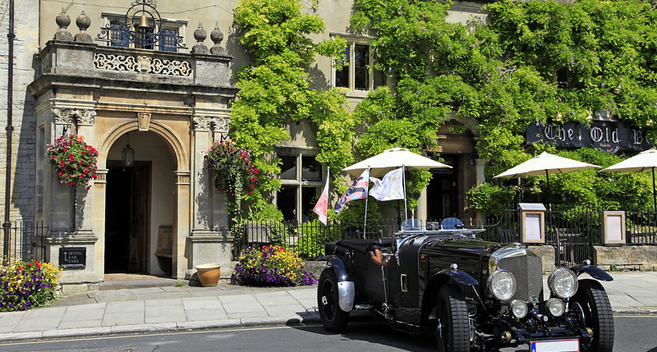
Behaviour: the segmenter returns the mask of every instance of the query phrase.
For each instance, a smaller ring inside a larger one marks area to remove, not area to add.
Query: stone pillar
[[[97,178],[93,184],[91,189],[94,195],[93,210],[93,233],[98,240],[97,241],[94,250],[94,265],[95,271],[100,277],[104,277],[105,247],[105,220],[107,180],[108,169],[98,169],[96,172]]]
[[[174,198],[174,223],[172,245],[173,249],[172,260],[173,275],[177,278],[184,278],[188,271],[188,263],[189,259],[186,259],[187,254],[185,250],[186,240],[190,235],[190,219],[189,217],[191,213],[189,208],[190,200],[190,172],[185,170],[178,170],[173,172],[176,179],[174,186],[175,191]]]
[[[210,188],[211,186],[205,161],[205,156],[211,143],[210,128],[210,118],[205,116],[196,116],[192,118],[193,133],[194,135],[193,141],[192,164],[193,186],[193,198],[192,211],[193,217],[192,226],[192,235],[196,235],[199,232],[207,233],[212,226],[212,213],[210,210]]]
[[[75,219],[75,229],[77,233],[87,235],[93,235],[93,187],[89,191],[82,187],[78,187],[75,191],[76,200]],[[77,128],[77,134],[83,136],[85,143],[94,146],[94,141],[93,126],[96,113],[95,110],[87,109],[75,110],[75,116]]]
[[[484,170],[486,165],[489,161],[488,159],[475,159],[475,181],[477,186],[485,182],[486,182]]]
[[[68,185],[60,184],[55,174],[52,181],[50,204],[50,234],[45,241],[50,261],[56,264],[60,264],[60,254],[62,250],[69,250],[84,251],[84,261],[75,267],[65,268],[61,276],[62,291],[66,294],[88,291],[90,285],[95,285],[103,279],[103,264],[102,252],[98,253],[96,243],[98,239],[93,230],[93,191],[88,191],[83,187],[72,188]],[[84,136],[87,144],[93,145],[93,127],[95,112],[94,108],[68,107],[58,107],[52,109],[53,123],[53,133],[51,141],[64,134],[76,134]],[[89,105],[83,102],[79,104]]]
[[[63,236],[71,232],[74,228],[72,208],[74,203],[72,187],[64,184],[61,184],[57,176],[52,167],[48,167],[52,174],[51,181],[51,187],[44,188],[50,190],[49,201],[50,199],[50,215],[49,224],[51,236]],[[54,108],[52,111],[53,134],[49,137],[50,143],[54,143],[56,139],[66,133],[69,134],[74,126],[74,121],[71,109],[66,109]]]
[[[193,116],[192,123],[194,135],[192,157],[192,175],[194,175],[192,185],[193,200],[192,209],[192,232],[188,239],[188,245],[191,249],[190,266],[188,276],[193,273],[192,269],[195,265],[207,263],[219,263],[226,267],[231,264],[231,245],[232,239],[227,230],[227,208],[222,192],[218,192],[214,187],[213,181],[208,171],[205,156],[214,138],[215,130],[218,134],[222,133],[216,130],[216,126],[225,126],[221,123],[217,124],[217,119],[205,116]],[[225,269],[223,273],[229,273]],[[218,223],[222,223],[220,227]]]
[[[212,227],[217,229],[227,228],[229,225],[229,218],[226,194],[220,191],[214,187],[213,180],[210,180],[211,207],[212,215]],[[213,136],[213,142],[219,142],[229,138],[229,128],[230,120],[226,115],[221,117],[216,117],[211,120],[211,128]]]
[[[484,169],[486,165],[489,161],[488,159],[475,159],[475,181],[476,187],[485,182],[486,182]],[[481,224],[485,224],[485,215],[481,210],[477,210],[475,215],[477,223]]]

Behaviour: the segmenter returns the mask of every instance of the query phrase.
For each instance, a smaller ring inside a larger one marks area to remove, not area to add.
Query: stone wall
[[[630,270],[653,271],[657,270],[657,246],[649,246],[644,245],[640,246],[594,246],[594,255],[597,266],[604,270]]]
[[[15,1],[14,18],[14,30],[15,36],[13,46],[14,63],[13,67],[12,124],[14,129],[12,135],[12,161],[10,217],[11,221],[23,220],[34,221],[35,175],[36,118],[35,109],[36,103],[34,99],[27,91],[26,87],[34,79],[33,56],[38,50],[38,23],[34,23],[35,13],[39,11],[39,0],[22,0]],[[0,12],[6,15],[1,17],[0,28],[0,92],[0,142],[0,211],[5,212],[7,136],[5,129],[8,123],[7,114],[7,102],[9,49],[8,45],[9,21],[9,6],[7,1],[0,3]]]

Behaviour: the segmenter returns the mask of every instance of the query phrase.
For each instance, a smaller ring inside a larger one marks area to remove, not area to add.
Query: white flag
[[[389,172],[380,180],[373,178],[369,178],[373,181],[374,185],[370,190],[370,195],[380,201],[387,201],[401,199],[405,199],[405,191],[403,181],[403,167]]]
[[[327,224],[328,199],[329,181],[330,169],[327,174],[327,178],[325,186],[321,195],[318,201],[312,210],[318,215],[319,220],[325,225]]]

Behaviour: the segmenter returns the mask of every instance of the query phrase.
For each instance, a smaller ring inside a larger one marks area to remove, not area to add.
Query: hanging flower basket
[[[51,164],[55,167],[60,183],[65,183],[72,187],[83,186],[88,190],[90,187],[88,181],[96,179],[96,172],[97,168],[96,163],[98,152],[94,147],[86,144],[83,140],[83,136],[69,134],[58,138],[55,142],[47,146],[47,155]]]
[[[206,156],[208,170],[214,175],[214,181],[215,187],[221,191],[227,192],[239,200],[244,193],[251,194],[258,180],[257,176],[259,172],[252,163],[251,154],[247,151],[236,146],[234,141],[229,139],[212,144]]]

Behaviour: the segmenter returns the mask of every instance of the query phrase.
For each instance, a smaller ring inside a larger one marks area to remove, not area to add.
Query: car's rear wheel
[[[333,270],[329,268],[322,270],[318,285],[318,308],[321,322],[326,330],[337,333],[343,331],[348,323],[349,313],[342,310],[339,305],[338,296],[338,285],[336,276]]]
[[[457,286],[450,284],[445,284],[439,291],[437,306],[437,313],[438,321],[437,334],[438,350],[441,352],[466,352],[470,351],[469,329],[469,320],[466,303],[463,295],[461,291]]]
[[[614,326],[612,309],[606,292],[599,282],[591,279],[579,280],[579,288],[576,294],[571,299],[569,304],[570,310],[576,312],[583,321],[584,325],[592,329],[593,335],[591,340],[581,342],[581,350],[589,352],[610,352],[613,350],[614,338]]]

